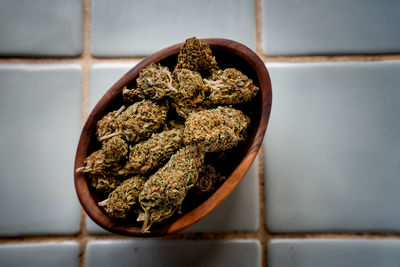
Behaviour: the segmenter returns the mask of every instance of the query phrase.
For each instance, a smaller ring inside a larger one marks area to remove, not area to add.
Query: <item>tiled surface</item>
[[[0,123],[1,127],[0,136],[0,209],[2,214],[0,218],[0,236],[28,235],[39,234],[71,234],[79,232],[80,212],[73,185],[73,162],[78,136],[81,126],[81,69],[79,65],[73,64],[0,64]]]
[[[258,161],[258,157],[257,157],[250,168],[248,172],[241,182],[228,198],[219,206],[207,216],[192,226],[186,229],[185,232],[223,232],[244,231],[253,232],[257,231],[259,224],[259,197],[257,193],[259,190]]]
[[[144,267],[163,266],[172,266],[176,267],[183,266],[207,266],[211,267],[228,266],[250,266],[254,267],[261,266],[260,257],[261,250],[260,243],[256,240],[238,240],[205,240],[201,241],[179,240],[104,240],[92,241],[87,244],[87,267],[98,267],[115,266],[116,259],[118,259],[118,266],[122,267],[129,266],[140,266]]]
[[[162,48],[182,41],[193,36],[200,38],[211,37],[216,37],[232,39],[243,43],[252,49],[256,49],[255,6],[255,1],[227,0],[220,0],[198,1],[194,0],[182,1],[177,0],[167,1],[150,0],[146,1],[136,0],[121,0],[117,3],[104,0],[91,0],[91,50],[93,55],[102,57],[119,56],[141,56],[150,54]]]
[[[71,0],[67,1],[59,0],[21,0],[17,1],[9,0],[0,0],[0,55],[4,55],[9,56],[13,55],[24,56],[76,56],[81,54],[83,39],[83,5],[82,0]]]
[[[263,52],[269,55],[299,55],[322,54],[352,54],[387,53],[400,52],[400,36],[398,28],[400,24],[400,17],[399,13],[400,1],[390,0],[377,1],[371,0],[362,1],[354,0],[331,1],[327,0],[306,0],[302,1],[282,0],[262,0],[262,44]]]
[[[79,246],[78,242],[68,241],[62,242],[52,242],[30,243],[17,244],[17,243],[6,244],[0,245],[0,266],[5,267],[22,267],[26,266],[33,267],[52,267],[56,266],[63,267],[79,267]]]
[[[108,64],[107,63],[103,64],[95,64],[91,67],[90,76],[89,105],[91,111],[95,105],[112,85],[116,82],[126,73],[135,66],[135,63]]]
[[[400,258],[400,241],[391,239],[377,239],[373,240],[353,239],[342,240],[328,239],[311,239],[307,240],[301,239],[272,239],[268,245],[268,266],[273,267],[307,267],[311,266],[316,267],[322,266],[327,267],[373,267],[378,266],[391,267],[395,267],[399,266]]]
[[[258,157],[257,157],[246,175],[238,186],[231,195],[212,212],[204,218],[195,224],[184,230],[184,232],[192,233],[199,232],[231,232],[235,231],[246,232],[253,232],[257,231],[259,224],[259,199],[258,192],[259,188],[258,183]],[[96,234],[107,234],[109,232],[100,227],[87,216],[87,228],[89,233]]]
[[[186,1],[92,0],[19,0],[0,0],[0,266],[197,266],[368,266],[399,266],[400,214],[395,203],[399,203],[400,152],[399,89],[400,58],[399,11],[400,4],[396,1],[260,0],[251,1],[229,0]],[[115,235],[97,235],[107,233],[89,219],[84,223],[73,185],[73,160],[82,122],[108,88],[146,55],[193,36],[230,38],[249,46],[269,65],[273,88],[273,101],[271,118],[259,166],[255,162],[246,177],[231,195],[210,215],[186,230],[171,236],[148,239],[126,238]],[[264,175],[264,183],[258,179],[258,172]],[[292,231],[298,239],[290,238]]]
[[[269,230],[273,232],[313,232],[317,231],[330,232],[400,232],[400,211],[395,203],[400,203],[400,128],[398,99],[400,99],[400,61],[379,61],[373,62],[299,63],[269,64],[274,97],[270,122],[265,142],[265,189],[267,213],[266,218]]]

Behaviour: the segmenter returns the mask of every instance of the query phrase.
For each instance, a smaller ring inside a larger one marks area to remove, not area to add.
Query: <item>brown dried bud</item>
[[[206,89],[210,93],[209,98],[214,104],[232,105],[235,104],[250,101],[257,93],[259,89],[258,87],[254,85],[252,80],[238,70],[233,68],[228,68],[223,71],[218,71],[212,75],[211,79],[203,79]]]
[[[96,127],[96,132],[98,140],[100,141],[102,137],[111,134],[115,132],[118,127],[118,123],[117,119],[123,110],[125,110],[125,106],[122,106],[119,110],[113,111],[110,112],[97,122]]]
[[[139,143],[131,147],[128,161],[124,168],[117,172],[122,175],[129,174],[145,174],[157,168],[163,164],[167,160],[182,146],[183,140],[183,128],[165,131],[158,133],[154,134],[147,140]]]
[[[107,176],[110,172],[111,170],[121,168],[117,165],[119,164],[111,163],[106,163],[105,157],[102,149],[95,151],[92,154],[85,158],[84,162],[85,166],[77,169],[76,172],[80,172],[82,171],[86,173],[98,175]]]
[[[172,93],[176,93],[177,89],[173,87],[173,80],[170,73],[169,69],[158,64],[151,63],[151,64],[141,71],[136,81],[136,87],[130,90],[125,87],[122,92],[123,96],[125,102],[134,102],[140,99],[146,99],[159,100]]]
[[[115,136],[103,143],[102,150],[104,154],[105,159],[105,163],[110,164],[114,163],[118,163],[120,162],[127,157],[129,150],[128,144],[127,144],[125,140],[118,136]]]
[[[208,71],[211,73],[219,69],[219,68],[208,43],[202,40],[201,40],[194,37],[187,39],[180,49],[178,57],[178,61],[175,70],[180,69],[188,69],[194,71]]]
[[[218,184],[226,179],[226,177],[219,174],[211,164],[205,164],[202,168],[199,174],[199,178],[195,185],[193,189],[195,193],[201,194],[214,192],[217,188]]]
[[[175,153],[169,160],[166,165],[153,174],[145,184],[143,190],[139,195],[139,202],[144,211],[139,217],[138,220],[144,220],[142,231],[146,233],[153,223],[158,223],[164,221],[170,217],[176,210],[180,208],[183,201],[188,191],[197,181],[200,170],[204,161],[204,153],[200,152],[196,147],[190,146],[186,146]]]
[[[108,194],[115,190],[118,185],[121,184],[121,180],[111,175],[106,176],[97,174],[89,174],[89,180],[91,185],[96,191],[104,194]]]
[[[141,176],[135,176],[128,179],[123,182],[109,195],[107,199],[103,201],[98,203],[99,206],[105,207],[105,211],[108,213],[111,218],[118,219],[124,219],[129,213],[134,205],[137,201],[137,197],[142,190],[145,182],[145,177]]]
[[[193,71],[186,69],[179,69],[174,72],[174,78],[177,85],[178,93],[171,95],[173,102],[172,104],[176,111],[179,116],[186,118],[190,113],[205,109],[202,104],[205,97],[204,85],[202,78],[198,72]]]
[[[185,144],[190,145],[195,145],[199,147],[199,149],[205,152],[217,152],[227,150],[232,148],[245,139],[246,135],[246,130],[250,120],[242,111],[227,107],[217,107],[219,108],[192,113],[185,122],[184,139]]]
[[[142,139],[147,138],[154,132],[163,126],[167,116],[168,108],[167,104],[158,104],[150,100],[144,100],[135,103],[130,106],[118,116],[117,123],[118,128],[115,132],[102,137],[101,139],[102,141],[113,136],[118,135],[125,139],[129,142],[134,143]]]

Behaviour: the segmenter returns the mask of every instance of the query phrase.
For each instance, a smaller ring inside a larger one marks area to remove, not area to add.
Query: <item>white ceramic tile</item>
[[[90,80],[90,85],[89,106],[91,111],[95,105],[112,85],[116,82],[126,73],[137,64],[135,63],[113,63],[109,64],[106,63],[102,64],[95,64],[91,67]]]
[[[265,164],[266,192],[267,224],[271,232],[400,232],[400,211],[395,203],[400,203],[400,106],[397,101],[400,97],[400,61],[377,61],[372,62],[300,63],[291,63],[271,64],[267,66],[270,71],[274,98],[270,120],[265,139]]]
[[[76,56],[81,54],[82,48],[83,14],[83,5],[82,0],[71,0],[67,1],[59,0],[37,0],[33,1],[27,0],[0,0],[0,55],[37,56]]]
[[[26,266],[33,267],[52,267],[56,266],[69,267],[79,267],[79,244],[72,241],[66,241],[64,242],[55,242],[33,243],[8,243],[0,245],[0,266],[5,267],[22,267]]]
[[[116,3],[105,0],[92,0],[91,5],[91,47],[93,55],[102,57],[117,56],[136,56],[147,55],[167,46],[183,41],[188,38],[195,36],[199,38],[214,37],[233,39],[255,49],[256,38],[255,19],[255,1],[229,0],[220,0],[198,1],[194,0],[182,1],[177,0],[167,1],[149,0],[145,1],[137,0],[120,0]]]
[[[103,235],[112,234],[112,233],[106,230],[98,225],[88,216],[86,216],[86,228],[88,232],[88,233],[98,235]]]
[[[73,184],[73,163],[79,134],[81,127],[81,66],[74,64],[0,64],[0,139],[0,208],[1,212],[0,223],[0,236],[5,236],[39,234],[71,234],[79,231],[80,211]]]
[[[355,53],[359,54],[374,53],[388,53],[400,51],[400,36],[398,28],[400,24],[400,2],[395,0],[385,0],[381,1],[367,0],[362,1],[356,0],[342,0],[338,1],[322,0],[305,0],[301,1],[285,0],[262,0],[262,46],[265,53],[269,55],[298,55],[321,54],[340,54]]]
[[[229,266],[250,266],[254,267],[261,266],[261,249],[260,243],[256,240],[247,239],[249,240],[205,240],[201,241],[179,240],[104,240],[90,241],[87,246],[87,254],[86,259],[87,267],[100,267],[117,266],[121,267],[130,266],[152,267],[159,266],[172,266],[176,267],[183,266],[206,266],[210,267]]]
[[[391,239],[322,239],[272,239],[268,244],[268,266],[273,267],[307,267],[311,266],[316,267],[374,267],[378,266],[391,267],[395,267],[399,266],[400,258],[400,241]]]
[[[248,172],[236,189],[217,208],[204,218],[192,226],[186,229],[185,232],[222,232],[245,231],[253,232],[257,231],[259,224],[259,189],[258,182],[259,184],[258,167],[258,157],[257,157],[250,168]]]

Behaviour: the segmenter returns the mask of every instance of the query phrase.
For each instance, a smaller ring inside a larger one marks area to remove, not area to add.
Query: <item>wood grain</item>
[[[174,233],[188,227],[203,218],[218,206],[235,188],[243,178],[256,156],[261,146],[267,128],[272,102],[272,94],[270,78],[267,70],[262,60],[251,50],[245,46],[232,40],[216,38],[205,39],[209,44],[221,68],[235,67],[251,78],[260,89],[259,93],[246,108],[250,110],[252,122],[248,135],[247,141],[240,150],[235,151],[232,162],[237,162],[236,166],[227,166],[232,170],[228,178],[210,197],[193,209],[186,211],[181,215],[158,227],[154,226],[151,234],[141,234],[141,225],[136,222],[123,223],[112,221],[96,203],[100,200],[88,185],[85,175],[81,172],[74,172],[74,181],[77,194],[83,208],[94,222],[109,231],[123,235],[147,237]],[[105,94],[96,105],[90,114],[82,130],[76,153],[74,169],[84,166],[84,158],[99,147],[94,134],[97,121],[105,114],[122,104],[121,93],[123,87],[134,83],[139,72],[152,62],[159,62],[163,65],[173,68],[182,43],[179,43],[161,50],[147,57],[129,71],[114,84]]]

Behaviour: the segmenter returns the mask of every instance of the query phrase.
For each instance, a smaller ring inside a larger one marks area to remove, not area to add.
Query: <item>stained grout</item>
[[[270,233],[266,227],[265,195],[264,170],[264,154],[261,147],[258,158],[259,182],[259,225],[257,231],[253,232],[206,233],[178,233],[160,237],[154,237],[149,239],[166,240],[206,240],[215,239],[220,240],[243,239],[254,239],[259,241],[261,245],[261,266],[267,267],[267,242],[273,238],[319,238],[350,239],[354,238],[361,239],[400,239],[400,233]],[[51,64],[56,63],[79,64],[82,68],[82,124],[87,120],[89,107],[90,71],[92,65],[100,63],[136,63],[144,58],[128,57],[95,57],[91,55],[90,48],[90,0],[83,0],[83,47],[82,54],[77,57],[4,57],[0,58],[0,63],[36,63]],[[266,63],[273,62],[322,62],[345,61],[367,61],[400,60],[400,54],[351,55],[311,56],[269,56],[264,54],[262,50],[262,0],[255,0],[255,8],[256,46],[256,54]],[[40,235],[13,237],[0,237],[0,244],[14,243],[43,242],[53,242],[74,241],[79,243],[80,247],[80,252],[79,265],[82,267],[86,266],[86,246],[89,241],[96,240],[106,240],[144,239],[139,237],[128,237],[114,234],[108,235],[98,235],[88,233],[86,226],[86,213],[81,209],[80,220],[80,229],[77,234],[67,235]]]
[[[83,47],[82,56],[83,60],[82,65],[82,71],[83,75],[82,80],[82,123],[83,125],[88,116],[89,104],[89,94],[90,72],[91,61],[90,44],[90,0],[83,0]],[[79,255],[79,267],[86,267],[86,246],[88,234],[86,226],[86,214],[81,207],[81,215],[80,234],[78,237],[78,241],[80,246]]]

